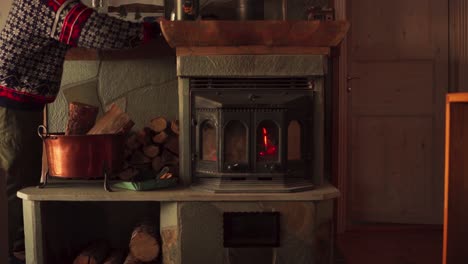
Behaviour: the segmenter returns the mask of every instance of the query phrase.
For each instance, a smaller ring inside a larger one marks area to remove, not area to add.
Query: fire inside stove
[[[270,127],[271,128],[264,127],[260,127],[257,133],[257,141],[258,149],[262,149],[257,153],[257,160],[262,161],[276,161],[279,159],[278,150],[278,133],[277,129]]]
[[[299,79],[279,79],[275,80],[249,79],[243,79],[239,82],[233,81],[227,85],[223,84],[218,88],[211,87],[206,83],[217,81],[212,79],[194,80],[195,84],[191,92],[192,116],[192,128],[191,136],[193,169],[196,182],[209,182],[216,184],[229,184],[232,180],[237,185],[242,184],[256,186],[282,184],[299,180],[306,180],[310,177],[313,148],[312,140],[304,135],[313,135],[313,114],[314,92],[310,87],[310,80],[303,78]],[[261,82],[271,85],[282,85],[285,87],[273,88]],[[204,86],[199,84],[205,82]]]

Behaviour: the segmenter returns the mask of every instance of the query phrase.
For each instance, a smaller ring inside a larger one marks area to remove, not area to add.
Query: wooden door
[[[351,26],[348,42],[349,130],[349,164],[350,172],[348,198],[348,220],[350,224],[363,223],[396,223],[441,224],[443,212],[443,192],[444,96],[448,87],[448,0],[397,0],[393,1],[379,0],[355,0],[347,2]]]

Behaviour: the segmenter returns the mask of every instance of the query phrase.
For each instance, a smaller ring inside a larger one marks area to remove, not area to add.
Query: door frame
[[[331,163],[332,183],[340,190],[340,197],[335,200],[335,229],[338,234],[343,233],[347,227],[347,199],[348,187],[347,182],[348,178],[348,125],[349,121],[348,112],[348,90],[347,86],[348,64],[348,41],[346,36],[341,44],[336,48],[335,53],[338,56],[332,56],[332,70],[333,74],[332,87],[332,113],[332,154]],[[347,0],[333,0],[333,7],[335,11],[335,16],[336,20],[348,20],[348,15]]]

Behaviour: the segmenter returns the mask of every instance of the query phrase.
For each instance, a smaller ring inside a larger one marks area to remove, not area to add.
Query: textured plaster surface
[[[260,247],[256,248],[231,248],[225,249],[226,255],[224,263],[233,264],[258,264],[267,263],[265,264],[275,263],[273,255],[274,249],[272,248],[265,248]]]
[[[176,202],[163,202],[165,203],[161,203],[161,207],[160,208],[161,212],[160,221],[160,229],[176,227],[178,226],[178,203]]]
[[[48,126],[50,131],[57,132],[63,132],[66,126],[68,111],[68,103],[66,98],[63,92],[63,90],[74,87],[74,84],[78,84],[84,82],[82,81],[90,80],[97,77],[99,69],[99,61],[65,61],[63,73],[62,78],[62,87],[55,101],[47,106],[48,116]],[[93,92],[96,94],[96,91]]]
[[[320,55],[303,55],[299,56],[289,55],[229,55],[227,56],[183,56],[177,58],[177,74],[180,76],[293,76],[320,75],[324,75],[324,57]]]
[[[188,203],[180,203],[179,220],[181,235],[181,256],[182,263],[223,263],[223,234],[222,230],[223,226],[222,220],[222,212],[215,206],[209,203],[193,202]]]
[[[180,203],[179,218],[179,226],[181,231],[182,259],[196,259],[198,263],[251,263],[246,261],[250,258],[255,263],[271,263],[272,257],[276,258],[276,263],[305,263],[325,263],[330,250],[329,231],[333,211],[328,210],[329,200],[317,203],[309,202],[218,202],[210,203],[192,202]],[[223,247],[223,212],[280,212],[281,225],[280,234],[280,247],[268,250],[261,250],[254,254],[250,254],[248,250],[231,249]],[[316,221],[317,205],[322,203],[327,203],[322,207],[321,225]],[[202,246],[206,250],[200,250]]]
[[[70,84],[62,87],[60,92],[55,102],[48,106],[48,125],[51,131],[59,132],[63,132],[66,127],[66,125],[68,118],[68,107],[69,103],[74,102],[78,102],[87,104],[99,107],[99,112],[101,116],[103,110],[99,99],[97,93],[97,88],[98,82],[96,78],[94,79],[85,81],[77,83]]]
[[[78,83],[71,84],[66,87],[62,87],[62,91],[68,103],[77,102],[92,105],[100,108],[102,113],[101,103],[97,93],[98,82],[98,78],[93,79],[89,80]]]
[[[65,61],[64,66],[61,85],[64,86],[69,85],[73,83],[80,82],[94,78],[98,76],[99,69],[100,65],[99,61]]]
[[[77,101],[99,106],[101,109],[100,114],[114,102],[125,111],[127,111],[136,124],[135,129],[139,129],[156,116],[166,116],[171,119],[176,119],[178,111],[177,79],[175,73],[175,57],[162,57],[161,60],[115,61],[65,61],[61,90],[57,97],[56,101],[48,106],[49,130],[59,132],[65,130],[68,112],[68,102]]]
[[[66,127],[68,110],[68,104],[64,95],[61,91],[57,96],[56,100],[51,104],[47,105],[47,109],[48,117],[47,125],[50,132],[64,132]]]
[[[178,264],[180,263],[179,236],[178,238],[179,232],[179,231],[176,226],[172,228],[165,228],[161,230],[162,245],[163,257],[163,263],[166,264]]]
[[[322,224],[327,223],[332,220],[331,216],[332,216],[334,211],[334,207],[333,200],[327,200],[316,204],[316,219],[317,225],[321,225]]]
[[[120,98],[119,98],[114,101],[113,101],[105,106],[105,111],[111,110],[110,109],[113,104],[115,104],[116,105],[125,112],[127,111],[127,99],[126,97],[122,97]]]
[[[175,79],[172,81],[158,85],[152,85],[136,90],[135,90],[128,94],[127,99],[127,112],[131,117],[135,123],[135,128],[137,129],[141,128],[153,118],[159,116],[164,116],[169,119],[177,119],[178,115],[178,99],[177,80]]]
[[[142,88],[149,87],[156,87],[162,84],[168,83],[172,80],[176,80],[176,70],[175,57],[171,57],[161,57],[156,60],[140,60],[118,61],[103,61],[101,67],[100,78],[99,93],[105,105],[117,98],[119,98]],[[176,94],[177,90],[177,86],[174,87]]]
[[[265,207],[272,211],[276,211],[281,213],[282,220],[281,225],[281,235],[289,235],[309,245],[313,243],[313,235],[315,224],[314,220],[316,213],[315,205],[313,203],[297,202],[293,203],[289,202],[277,202],[273,203],[269,203],[265,204]]]

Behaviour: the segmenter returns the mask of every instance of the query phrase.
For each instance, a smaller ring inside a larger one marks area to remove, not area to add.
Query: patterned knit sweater
[[[133,47],[158,35],[159,24],[131,23],[98,13],[84,5],[78,0],[14,0],[6,25],[0,35],[0,106],[28,110],[42,110],[45,104],[53,102],[59,90],[62,76],[64,59],[67,51],[70,47],[78,47],[104,49],[121,49]]]

